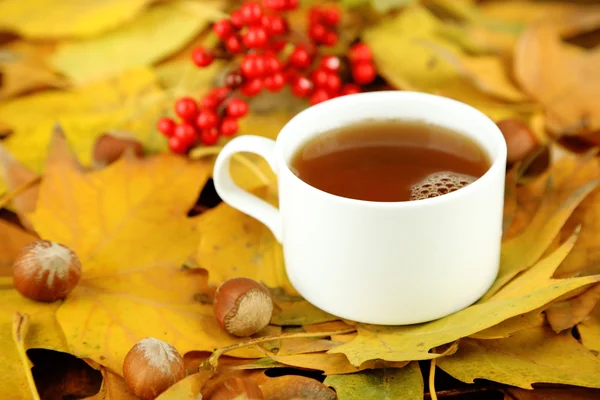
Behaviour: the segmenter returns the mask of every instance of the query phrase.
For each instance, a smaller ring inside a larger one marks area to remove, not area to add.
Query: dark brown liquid
[[[474,141],[452,130],[418,121],[389,120],[385,121],[368,121],[326,132],[304,144],[292,157],[291,169],[302,180],[312,186],[329,193],[348,198],[382,202],[405,201],[438,196],[458,189],[469,184],[484,174],[490,167],[488,156]]]

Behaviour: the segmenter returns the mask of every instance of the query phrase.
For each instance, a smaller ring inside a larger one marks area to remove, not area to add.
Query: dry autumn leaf
[[[587,400],[600,399],[600,390],[588,389],[582,388],[564,387],[562,388],[540,388],[533,391],[516,388],[506,388],[505,391],[507,394],[504,400]]]
[[[586,318],[593,309],[600,299],[600,284],[596,284],[578,296],[552,305],[546,311],[546,316],[551,327],[556,332],[560,332],[573,327]]]
[[[581,341],[583,345],[589,349],[600,352],[600,303],[598,303],[588,316],[579,324],[577,325],[577,329],[581,337]]]
[[[337,399],[336,393],[318,380],[306,377],[295,375],[287,375],[273,378],[261,379],[258,383],[265,400],[284,400],[288,399],[321,400],[333,400]]]
[[[557,134],[588,132],[600,129],[600,99],[596,93],[600,93],[600,75],[596,67],[600,62],[600,49],[587,50],[563,43],[556,27],[549,24],[538,24],[527,29],[520,38],[515,48],[515,62],[514,66],[515,76],[522,87],[545,107],[547,128]]]
[[[45,39],[52,37],[78,36],[82,37],[97,34],[116,27],[131,19],[147,5],[151,0],[132,0],[124,2],[117,0],[105,0],[83,4],[77,0],[67,0],[57,3],[51,0],[10,0],[0,3],[0,27],[11,29],[27,37]]]
[[[180,49],[212,21],[223,16],[220,10],[221,4],[216,2],[195,2],[187,0],[173,0],[150,7],[131,23],[98,37],[62,43],[51,57],[50,62],[53,67],[75,83],[80,84],[112,76],[131,69],[151,65]]]
[[[461,340],[458,352],[451,356],[438,359],[437,364],[441,369],[463,382],[472,383],[474,379],[480,378],[532,390],[531,384],[540,382],[547,383],[555,383],[596,388],[600,388],[600,359],[595,356],[568,333],[557,334],[544,326],[521,331],[508,338],[496,340],[483,340],[467,339]]]
[[[12,265],[18,254],[23,246],[36,240],[38,238],[15,225],[3,220],[0,220],[0,276],[10,276],[12,273]]]
[[[127,385],[122,377],[101,366],[101,372],[103,377],[103,381],[101,389],[96,395],[87,398],[84,400],[139,400],[139,398],[133,394],[131,392]]]
[[[236,341],[218,327],[210,306],[203,305],[195,298],[206,284],[206,278],[202,271],[181,270],[181,266],[193,251],[199,239],[196,228],[196,221],[186,216],[187,211],[194,203],[200,189],[210,174],[206,163],[194,162],[172,155],[157,156],[145,159],[126,156],[102,170],[85,173],[68,153],[64,137],[56,134],[53,140],[35,213],[30,217],[35,229],[44,238],[65,244],[77,253],[82,263],[82,278],[78,286],[57,312],[57,318],[64,331],[71,353],[82,358],[88,358],[115,371],[120,371],[123,358],[134,343],[143,337],[152,336],[170,343],[183,353],[192,350],[210,350]]]
[[[340,400],[371,400],[388,399],[421,400],[423,399],[424,386],[423,379],[418,363],[412,362],[403,368],[393,368],[359,372],[354,374],[346,375],[335,375],[329,376],[325,379],[324,383],[335,388]]]
[[[8,51],[11,55],[10,59],[6,61],[0,61],[0,75],[2,78],[2,85],[0,85],[0,100],[5,100],[14,96],[34,90],[48,88],[59,88],[67,85],[66,80],[48,67],[46,61],[48,57],[54,50],[54,44],[38,45],[23,41],[19,41],[8,44],[3,51]]]

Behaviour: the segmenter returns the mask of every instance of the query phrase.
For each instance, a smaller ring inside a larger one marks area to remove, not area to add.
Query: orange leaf
[[[21,248],[27,244],[36,240],[37,238],[33,235],[27,232],[15,225],[9,223],[4,220],[0,220],[0,275],[8,276],[12,274],[12,266],[15,259]]]
[[[265,378],[259,385],[265,400],[286,400],[290,399],[323,400],[335,400],[337,397],[334,391],[322,383],[314,379],[295,375],[288,375],[274,378]]]
[[[533,97],[546,107],[547,128],[556,133],[573,133],[600,130],[600,71],[597,67],[600,63],[600,48],[586,50],[563,43],[556,27],[545,23],[532,26],[523,33],[516,46],[514,68],[516,78],[524,89]]]

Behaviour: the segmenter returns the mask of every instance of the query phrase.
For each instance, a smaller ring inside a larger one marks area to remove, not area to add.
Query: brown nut
[[[259,283],[251,279],[245,278],[233,278],[220,285],[215,294],[213,309],[218,322],[223,329],[234,336],[243,337],[252,335],[259,331],[268,325],[271,319],[273,312],[273,302],[270,293],[266,287]]]
[[[50,302],[64,298],[73,290],[79,281],[81,274],[81,264],[76,254],[67,247],[57,243],[45,240],[38,240],[23,247],[18,256],[13,266],[13,282],[15,287],[23,296],[36,301]]]
[[[264,399],[262,392],[258,385],[252,379],[236,378],[232,378],[219,383],[214,388],[211,392],[207,400],[260,400]]]
[[[121,133],[105,133],[96,140],[93,151],[93,158],[94,166],[98,168],[105,166],[112,163],[118,159],[127,149],[131,149],[137,157],[141,157],[143,154],[143,147],[141,143],[129,134]]]
[[[507,144],[507,162],[510,164],[522,160],[538,146],[537,139],[529,127],[521,121],[516,119],[505,119],[496,123],[503,135]]]
[[[145,400],[149,400],[153,399],[177,382],[186,376],[186,371],[183,358],[177,350],[170,344],[154,338],[145,338],[132,347],[126,356],[123,365],[123,373],[125,381],[135,395]]]

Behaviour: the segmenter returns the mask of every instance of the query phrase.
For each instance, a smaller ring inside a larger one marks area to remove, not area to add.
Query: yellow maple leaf
[[[233,343],[234,339],[219,328],[210,305],[201,304],[197,297],[206,285],[206,274],[200,270],[188,270],[180,268],[198,245],[197,221],[186,216],[209,176],[209,163],[191,162],[182,157],[166,154],[143,159],[125,156],[102,170],[85,172],[69,153],[63,136],[54,134],[36,209],[29,219],[41,237],[65,244],[78,254],[82,265],[82,277],[79,285],[57,310],[57,318],[64,331],[71,353],[80,358],[88,358],[120,374],[125,353],[142,337],[152,336],[170,343],[183,353],[192,350],[209,350]]]
[[[46,63],[46,59],[54,50],[54,44],[34,44],[23,41],[10,43],[2,49],[0,49],[0,53],[7,52],[10,54],[10,58],[5,61],[0,60],[0,73],[2,76],[2,85],[0,85],[0,100],[4,100],[9,98],[32,90],[39,89],[57,87],[55,88],[65,87],[67,84],[66,80],[49,68]]]
[[[463,382],[472,383],[479,378],[528,389],[533,389],[531,383],[553,383],[596,388],[600,388],[600,359],[585,348],[568,332],[561,334],[556,334],[547,327],[537,327],[518,332],[513,337],[497,340],[485,340],[463,339],[456,354],[437,360],[437,365],[443,370]]]
[[[67,36],[88,36],[100,33],[116,27],[131,19],[147,5],[151,0],[101,0],[84,3],[78,0],[64,0],[57,2],[50,0],[9,0],[0,2],[0,26],[14,31],[26,37],[43,39],[54,38],[61,38]]]
[[[576,326],[581,337],[582,344],[587,348],[595,351],[600,353],[600,303],[597,303],[595,307],[590,314],[586,318],[586,319]]]
[[[151,65],[180,49],[212,21],[222,16],[219,8],[223,6],[218,2],[205,2],[199,3],[188,0],[166,2],[150,7],[132,22],[101,36],[75,41],[67,41],[60,44],[50,60],[52,66],[78,84],[107,77],[121,73],[129,69]]]

